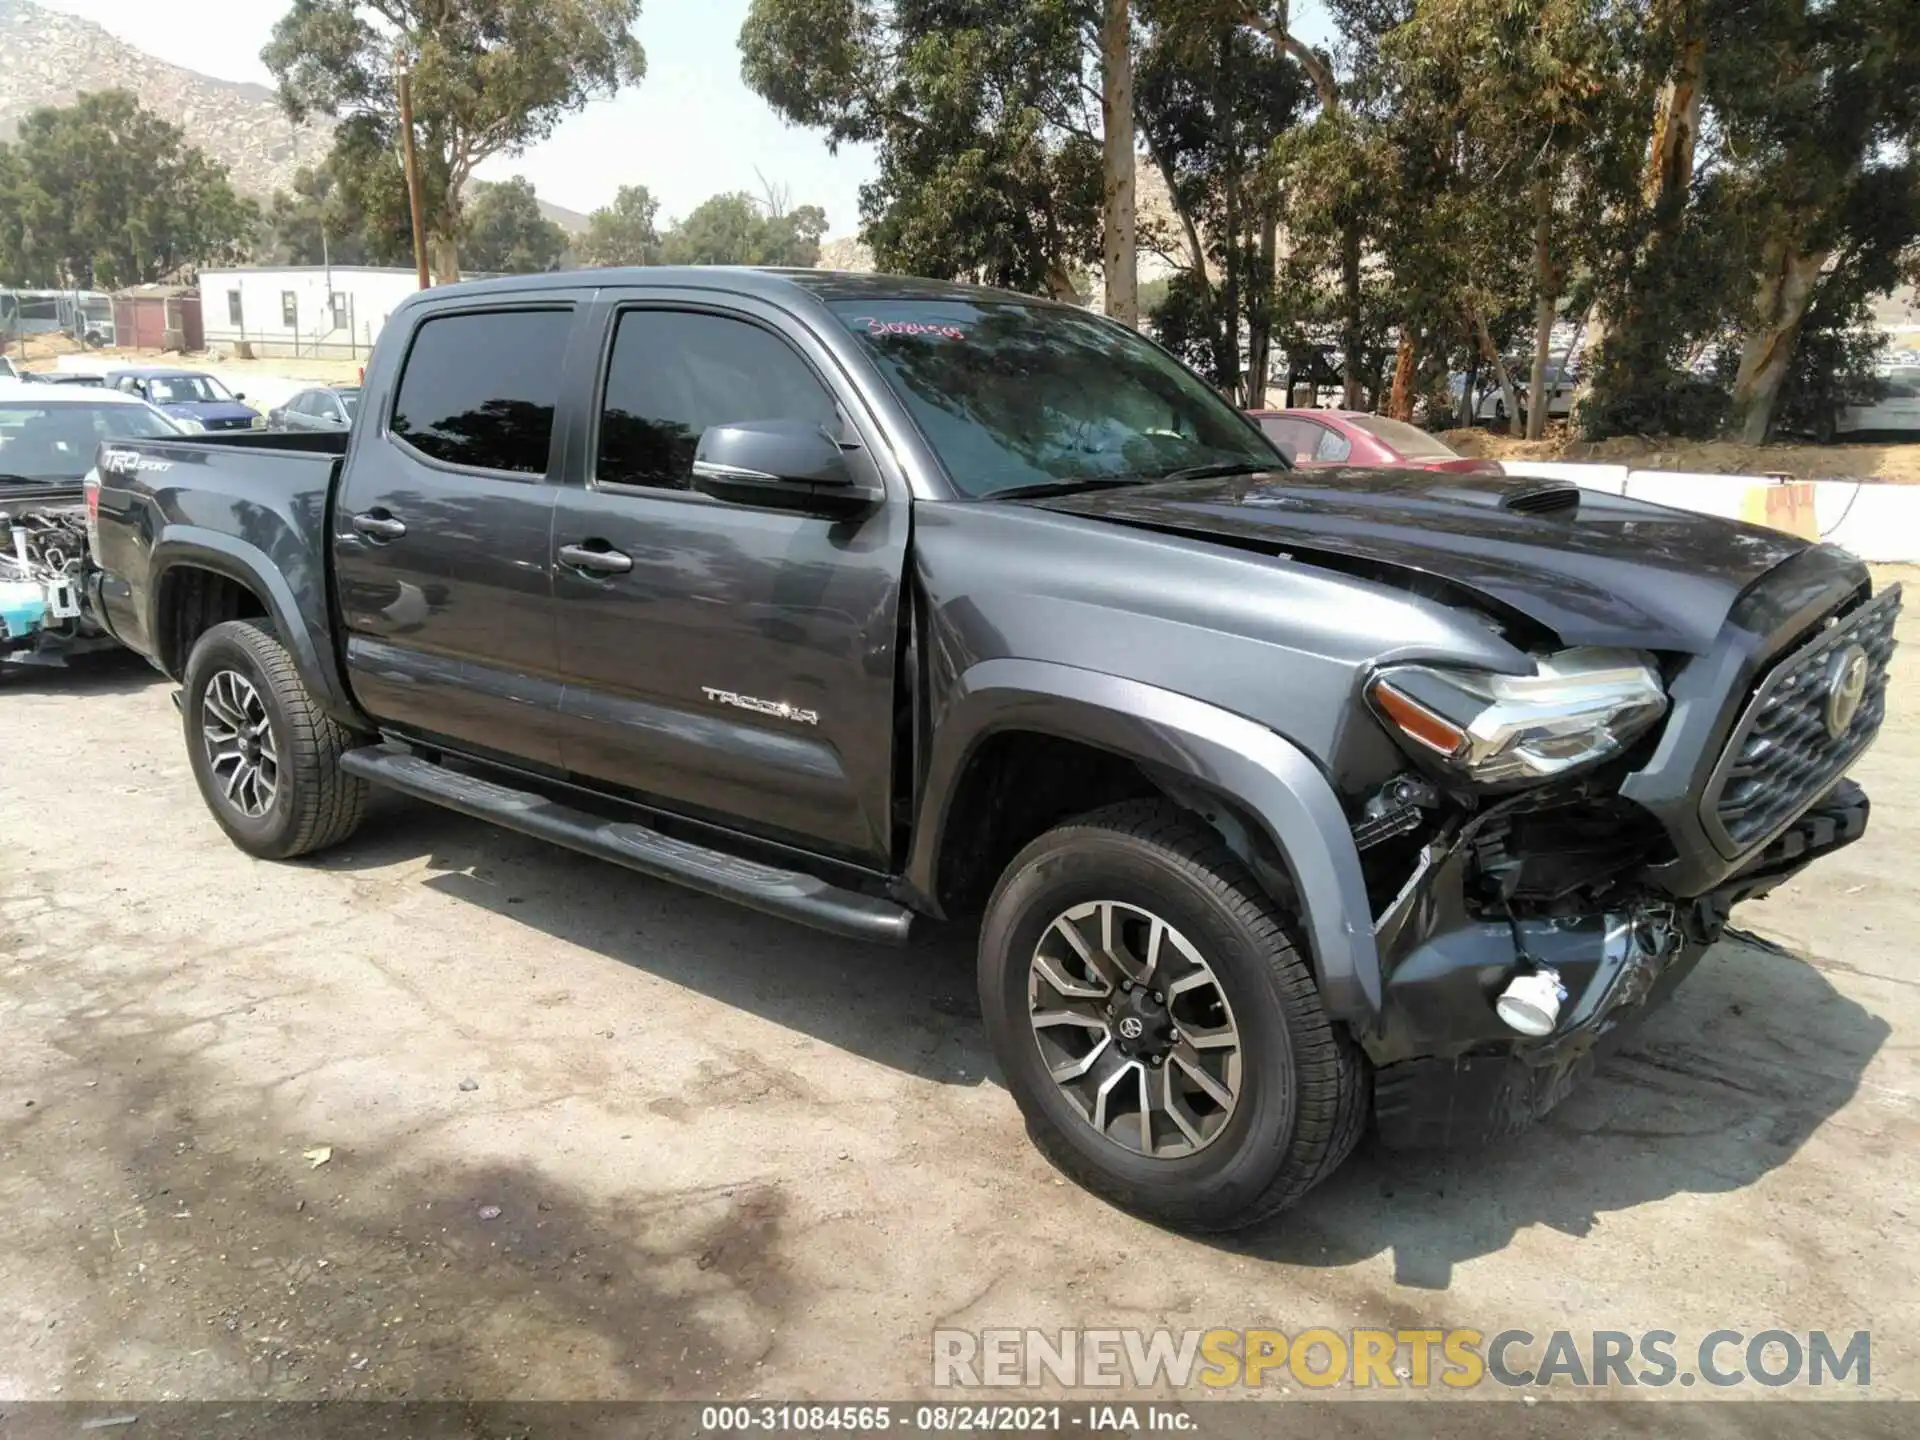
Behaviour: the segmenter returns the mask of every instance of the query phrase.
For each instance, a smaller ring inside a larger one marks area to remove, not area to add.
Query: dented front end
[[[1719,641],[1700,655],[1671,658],[1665,679],[1672,706],[1659,725],[1610,765],[1493,794],[1451,787],[1418,760],[1364,803],[1354,828],[1373,898],[1383,1000],[1379,1022],[1362,1038],[1375,1067],[1375,1121],[1387,1144],[1430,1145],[1482,1141],[1523,1127],[1559,1103],[1598,1055],[1663,1002],[1725,928],[1733,905],[1762,894],[1865,832],[1869,801],[1843,774],[1873,740],[1882,721],[1899,587],[1873,597],[1862,583],[1836,590],[1830,569],[1791,566],[1741,600]]]

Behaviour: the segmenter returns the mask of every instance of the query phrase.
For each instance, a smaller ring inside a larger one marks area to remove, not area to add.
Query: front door
[[[827,377],[837,372],[818,342],[776,311],[650,304],[607,307],[602,372],[584,438],[581,483],[562,488],[554,524],[556,621],[566,690],[562,701],[565,767],[586,782],[623,788],[656,805],[879,866],[889,860],[898,605],[910,518],[903,492],[859,520],[840,520],[749,508],[713,500],[689,489],[694,448],[706,427],[723,423],[788,419],[820,424],[841,440],[862,483],[879,484],[872,421]]]
[[[560,689],[552,614],[550,529],[556,488],[548,479],[559,464],[555,419],[575,307],[559,303],[436,313],[420,323],[411,340],[389,410],[356,431],[332,521],[349,682],[362,707],[381,724],[474,752],[557,770],[560,760],[557,714]]]

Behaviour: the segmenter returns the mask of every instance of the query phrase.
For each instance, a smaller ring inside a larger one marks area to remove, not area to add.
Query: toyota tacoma
[[[1001,1075],[1044,1153],[1089,1189],[1163,1223],[1222,1230],[1273,1214],[1333,1171],[1370,1124],[1391,1144],[1486,1141],[1546,1113],[1713,945],[1733,908],[1863,833],[1868,800],[1844,774],[1880,728],[1898,597],[1840,549],[1568,485],[1477,474],[1290,467],[1254,425],[1149,340],[1082,310],[988,290],[867,275],[667,268],[554,274],[440,288],[407,300],[380,337],[351,432],[124,440],[103,446],[89,491],[95,614],[180,684],[186,751],[212,818],[251,855],[286,860],[343,841],[375,784],[856,940],[904,941],[916,917],[979,919],[979,999]]]

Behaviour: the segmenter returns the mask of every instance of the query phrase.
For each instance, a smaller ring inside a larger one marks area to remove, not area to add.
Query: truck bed
[[[332,481],[348,446],[348,432],[241,432],[184,439],[114,441],[99,448],[94,607],[114,637],[174,674],[182,660],[164,635],[154,634],[148,611],[162,591],[165,570],[183,559],[230,575],[265,595],[270,606],[311,647],[304,659],[317,663],[329,655],[325,553],[328,530],[326,511]]]

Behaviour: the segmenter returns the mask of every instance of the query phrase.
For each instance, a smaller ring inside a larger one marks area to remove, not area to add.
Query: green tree
[[[337,117],[367,117],[376,133],[397,135],[396,65],[403,61],[411,71],[422,184],[422,204],[436,279],[458,280],[463,193],[476,165],[497,154],[514,154],[549,135],[562,118],[644,76],[645,54],[630,32],[640,13],[640,0],[294,0],[261,57],[279,82],[282,104],[296,120],[315,112]]]
[[[1030,292],[1078,297],[1074,272],[1099,258],[1102,173],[1089,5],[1077,0],[753,0],[741,34],[744,80],[788,121],[823,132],[830,149],[858,141],[876,146],[879,174],[862,192],[862,234],[883,269],[946,278],[964,278]]]
[[[1910,0],[1717,0],[1707,11],[1703,96],[1729,161],[1724,233],[1747,265],[1738,365],[1731,392],[1732,421],[1744,442],[1758,443],[1767,437],[1802,325],[1835,260],[1852,246],[1855,228],[1876,218],[1874,208],[1859,201],[1884,183],[1884,171],[1909,166],[1920,137],[1920,8]]]
[[[1528,221],[1526,294],[1509,298],[1529,304],[1534,318],[1529,394],[1545,394],[1551,332],[1573,276],[1595,263],[1593,240],[1604,233],[1591,217],[1617,210],[1635,194],[1646,150],[1640,123],[1652,107],[1636,52],[1641,19],[1636,6],[1616,0],[1514,0],[1495,8],[1474,0],[1421,0],[1409,20],[1382,41],[1382,59],[1395,68],[1401,115],[1425,107],[1457,149],[1468,149],[1476,161],[1470,179],[1475,203]],[[1527,437],[1541,438],[1548,408],[1536,403],[1527,413]]]
[[[1857,391],[1873,352],[1857,322],[1869,297],[1891,286],[1920,240],[1912,210],[1902,201],[1920,142],[1920,9],[1903,0],[1645,0],[1644,65],[1658,97],[1639,133],[1646,157],[1638,202],[1601,221],[1614,257],[1596,276],[1603,335],[1580,420],[1585,433],[1703,433],[1727,415],[1744,441],[1764,440],[1786,405],[1788,422],[1820,428],[1845,392]]]
[[[413,261],[409,203],[404,178],[388,128],[372,116],[359,116],[336,129],[332,150],[322,165],[297,172],[292,191],[276,193],[269,215],[278,264],[312,264],[330,259],[337,263],[412,267]]]
[[[1880,397],[1877,367],[1889,339],[1873,318],[1871,300],[1900,286],[1920,283],[1920,166],[1910,158],[1906,164],[1874,166],[1851,190],[1848,213],[1841,218],[1841,244],[1828,263],[1805,316],[1774,413],[1775,426],[1829,439],[1838,410],[1850,404],[1870,403]]]
[[[21,285],[29,283],[29,261],[26,248],[29,236],[24,223],[24,214],[27,201],[26,173],[10,144],[0,141],[0,285]]]
[[[130,92],[113,90],[82,95],[72,106],[37,109],[24,120],[0,170],[7,219],[0,220],[0,258],[15,283],[106,289],[155,281],[204,265],[232,262],[247,254],[257,235],[259,208],[232,190],[225,169],[185,142],[180,130],[142,108]]]
[[[644,185],[621,186],[612,204],[591,213],[586,230],[576,243],[576,253],[582,265],[595,267],[659,264],[661,256],[661,237],[657,228],[658,204]]]
[[[500,184],[478,183],[466,212],[462,252],[473,269],[511,273],[534,273],[559,269],[570,244],[565,230],[542,214],[532,183],[518,176]]]
[[[745,265],[811,268],[819,258],[819,242],[826,229],[826,216],[819,206],[805,205],[787,211],[764,205],[745,191],[713,195],[671,228],[659,245],[662,263],[689,265]]]
[[[1269,156],[1309,96],[1300,70],[1266,36],[1227,21],[1207,30],[1183,23],[1156,23],[1150,8],[1135,75],[1138,107],[1150,154],[1165,179],[1180,230],[1171,251],[1185,260],[1184,284],[1168,290],[1167,308],[1154,319],[1164,338],[1183,335],[1190,357],[1195,329],[1207,335],[1202,372],[1245,405],[1263,403],[1275,318],[1275,280],[1283,198]],[[1245,366],[1240,343],[1246,337]]]

